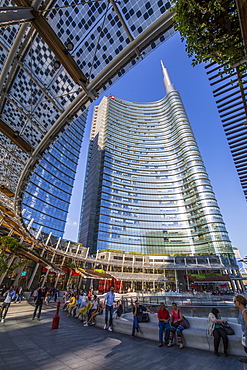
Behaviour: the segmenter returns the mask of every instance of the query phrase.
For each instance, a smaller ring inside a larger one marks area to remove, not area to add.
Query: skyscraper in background
[[[23,219],[26,224],[32,222],[32,228],[37,231],[42,227],[42,232],[47,233],[52,232],[52,236],[63,237],[64,230],[68,212],[80,151],[87,115],[87,109],[81,116],[68,126],[51,147],[44,156],[40,164],[36,167],[24,194],[22,206],[23,210]]]
[[[110,249],[151,254],[184,255],[209,254],[219,254],[226,263],[229,257],[234,259],[232,247],[194,136],[179,94],[171,83],[167,72],[162,64],[166,96],[158,102],[138,103],[128,102],[112,96],[104,97],[99,105],[95,107],[92,125],[79,231],[79,241],[93,253],[106,249]]]

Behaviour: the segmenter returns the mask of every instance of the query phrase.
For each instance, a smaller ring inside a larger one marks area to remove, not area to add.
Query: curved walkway
[[[0,370],[34,370],[38,369],[47,370],[67,370],[71,369],[94,370],[116,370],[120,369],[137,370],[180,370],[238,370],[247,369],[247,365],[241,364],[236,356],[222,357],[217,357],[211,352],[188,348],[180,350],[176,347],[169,348],[165,347],[158,348],[158,343],[117,333],[105,331],[96,327],[85,327],[77,320],[67,316],[66,312],[60,312],[60,325],[58,330],[51,330],[52,317],[54,316],[56,307],[55,302],[43,307],[41,321],[32,320],[33,306],[26,302],[11,304],[5,323],[0,323]],[[158,338],[158,327],[157,329],[157,340]]]

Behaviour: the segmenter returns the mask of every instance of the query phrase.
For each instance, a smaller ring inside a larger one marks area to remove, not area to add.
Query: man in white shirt
[[[111,331],[112,331],[112,326],[113,308],[113,303],[117,302],[115,300],[114,287],[111,287],[109,292],[106,295],[104,300],[105,306],[105,324],[104,329],[107,329],[108,317],[108,313],[110,313],[109,327],[108,330]]]
[[[11,286],[9,287],[11,288],[2,295],[6,297],[1,307],[1,323],[3,323],[5,322],[5,318],[7,314],[9,307],[11,303],[15,298],[16,297],[16,293],[13,288],[13,286]]]

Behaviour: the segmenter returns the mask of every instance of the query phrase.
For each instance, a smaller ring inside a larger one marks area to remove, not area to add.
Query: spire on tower
[[[166,92],[167,94],[172,91],[175,91],[176,90],[173,84],[171,83],[169,75],[167,70],[164,66],[163,62],[161,61],[160,61],[161,63],[163,75],[164,87],[165,85]]]

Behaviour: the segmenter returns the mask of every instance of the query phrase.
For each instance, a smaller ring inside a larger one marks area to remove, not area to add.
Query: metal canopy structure
[[[131,0],[125,0],[120,3],[113,0],[86,1],[36,0],[32,2],[28,0],[2,0],[0,6],[0,158],[1,162],[0,175],[0,203],[16,214],[19,224],[23,224],[21,213],[22,198],[31,175],[48,150],[62,132],[76,120],[91,103],[97,97],[128,70],[173,33],[172,20],[173,13],[169,11],[170,2],[165,0],[144,2]]]

